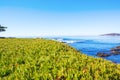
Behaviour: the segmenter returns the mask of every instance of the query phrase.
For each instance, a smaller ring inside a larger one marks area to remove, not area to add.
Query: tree
[[[0,24],[0,32],[6,31],[6,28],[8,27],[1,26]]]

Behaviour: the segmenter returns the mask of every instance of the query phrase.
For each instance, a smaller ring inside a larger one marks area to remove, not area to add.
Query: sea
[[[69,45],[74,48],[78,50],[84,54],[88,55],[89,56],[98,57],[95,55],[99,52],[109,52],[111,48],[115,48],[116,46],[120,46],[120,36],[66,36],[62,37],[47,37],[47,38],[61,42],[62,42]],[[103,57],[104,59],[109,60],[116,63],[120,63],[120,55],[114,55],[107,57]]]

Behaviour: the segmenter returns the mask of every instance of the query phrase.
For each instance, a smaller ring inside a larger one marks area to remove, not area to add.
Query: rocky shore
[[[101,57],[107,57],[113,55],[120,55],[120,46],[118,46],[116,47],[109,50],[111,51],[107,52],[98,52],[96,55],[96,56]]]

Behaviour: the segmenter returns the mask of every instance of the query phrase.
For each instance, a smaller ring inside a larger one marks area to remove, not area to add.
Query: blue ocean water
[[[73,36],[75,37],[57,37],[51,38],[58,41],[63,42],[75,48],[83,53],[88,55],[89,56],[98,57],[96,56],[97,52],[109,52],[111,48],[113,48],[117,46],[120,46],[120,36],[75,36],[77,37]],[[111,55],[113,56],[105,57],[103,58],[106,59],[116,63],[120,63],[120,55]]]

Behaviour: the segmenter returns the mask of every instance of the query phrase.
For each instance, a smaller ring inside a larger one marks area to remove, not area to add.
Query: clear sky
[[[2,32],[1,31],[0,36],[52,36],[71,35],[97,35],[107,33],[120,33],[120,0],[0,0],[0,24],[9,28],[5,31],[7,32]]]

